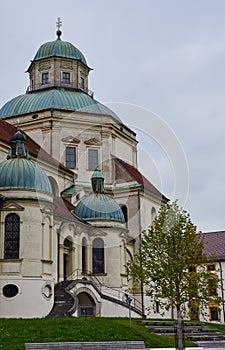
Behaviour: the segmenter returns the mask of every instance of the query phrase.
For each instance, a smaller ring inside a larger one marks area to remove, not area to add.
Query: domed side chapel
[[[82,53],[72,44],[63,40],[59,20],[56,40],[41,45],[27,70],[30,82],[27,92],[8,101],[0,110],[0,124],[3,131],[0,135],[0,222],[0,317],[53,317],[69,315],[78,316],[128,316],[128,306],[125,301],[125,294],[132,286],[132,281],[128,279],[125,266],[139,248],[141,231],[151,223],[159,209],[168,200],[140,172],[137,167],[137,145],[136,134],[124,124],[114,112],[94,99],[94,94],[89,89],[88,80],[91,69]],[[136,317],[145,314],[145,302],[144,291],[140,289],[133,296],[132,315]]]

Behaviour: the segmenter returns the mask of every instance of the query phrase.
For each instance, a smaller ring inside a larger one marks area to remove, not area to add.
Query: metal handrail
[[[82,272],[82,270],[77,268],[68,275],[67,276],[67,280],[71,280],[71,282],[75,280],[76,279],[81,279],[86,277],[95,284],[102,294],[112,297],[116,299],[125,303],[126,298],[125,294],[127,294],[127,292],[116,288],[106,286],[102,281],[101,282],[97,276],[93,275],[93,273],[89,271]],[[132,296],[132,303],[134,307],[140,310],[142,310],[142,306],[141,302]]]

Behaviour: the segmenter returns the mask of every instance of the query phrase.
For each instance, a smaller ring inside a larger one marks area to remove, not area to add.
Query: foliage
[[[203,312],[207,302],[212,301],[216,303],[221,302],[216,293],[212,293],[218,286],[219,280],[211,272],[206,270],[206,264],[209,260],[204,254],[204,238],[202,234],[196,231],[196,227],[192,222],[188,213],[177,205],[175,201],[161,208],[157,217],[147,231],[143,231],[140,251],[136,254],[135,261],[128,263],[128,272],[136,282],[142,281],[146,287],[146,293],[151,299],[153,306],[158,302],[162,309],[182,308],[183,316],[187,310],[187,303],[189,308],[198,307]]]
[[[155,334],[151,334],[144,326],[137,324],[136,320],[133,320],[131,329],[129,326],[129,318],[94,318],[85,317],[83,318],[65,318],[25,319],[0,319],[0,328],[1,350],[24,350],[24,344],[34,342],[42,343],[43,342],[78,342],[101,341],[144,340],[146,347],[174,347],[174,339],[171,337],[161,337]]]

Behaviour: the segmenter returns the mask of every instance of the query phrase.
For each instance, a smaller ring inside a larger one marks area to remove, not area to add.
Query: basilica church
[[[132,281],[127,277],[126,264],[132,259],[139,248],[142,230],[149,226],[159,210],[168,200],[138,169],[137,160],[137,141],[135,132],[126,126],[118,115],[94,98],[94,93],[89,90],[89,74],[91,70],[83,54],[71,43],[63,40],[59,22],[55,40],[42,44],[31,61],[27,71],[29,78],[29,86],[25,94],[17,96],[3,105],[0,110],[0,221],[0,317],[13,317],[32,318],[36,317],[91,316],[128,316],[129,309],[133,317],[141,317],[146,315],[145,307],[149,305],[142,286],[132,297],[131,306],[126,302],[127,294],[132,288]],[[223,250],[217,260],[217,264],[225,262],[225,254]],[[224,320],[224,313],[214,313],[213,316]],[[208,239],[213,247],[213,235],[208,234]],[[221,240],[225,236],[223,232],[218,234]]]
[[[140,172],[137,167],[137,145],[136,134],[124,124],[114,112],[94,99],[94,94],[89,89],[89,74],[91,70],[83,54],[72,44],[62,39],[62,33],[59,26],[55,40],[42,44],[27,69],[29,76],[29,87],[25,93],[10,100],[0,110],[1,135],[0,172],[1,228],[0,233],[0,317],[37,317],[73,315],[116,316],[128,316],[128,308],[125,295],[132,285],[128,278],[125,267],[127,262],[132,259],[139,246],[141,231],[151,223],[160,207],[167,199]],[[135,316],[141,316],[145,313],[143,292],[141,289],[133,299],[131,310]]]

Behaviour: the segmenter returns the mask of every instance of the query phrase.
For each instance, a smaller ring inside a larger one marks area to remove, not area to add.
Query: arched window
[[[19,254],[20,234],[20,219],[18,215],[16,214],[8,214],[5,219],[5,230],[4,251],[4,259],[19,259]]]
[[[93,273],[96,274],[103,274],[104,272],[104,243],[102,239],[98,238],[95,238],[93,242],[92,255],[93,255],[92,259],[93,265]]]
[[[124,215],[126,226],[127,228],[128,226],[128,211],[126,205],[122,205],[121,208],[122,211]]]
[[[83,238],[82,241],[82,273],[86,273],[87,271],[87,242],[86,238]]]

